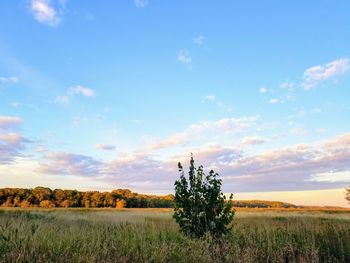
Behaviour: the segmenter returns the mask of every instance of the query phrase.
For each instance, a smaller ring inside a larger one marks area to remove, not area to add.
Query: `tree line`
[[[276,201],[256,200],[237,200],[233,201],[233,205],[234,207],[249,208],[299,208],[296,205],[284,202]]]
[[[36,207],[51,208],[60,207],[67,208],[71,207],[84,208],[172,208],[174,197],[172,194],[162,196],[139,194],[127,189],[117,189],[110,192],[89,191],[65,190],[59,189],[51,190],[50,188],[42,187],[37,187],[33,189],[13,188],[6,188],[0,189],[0,206],[5,207]],[[232,202],[233,207],[254,208],[298,208],[295,205],[283,202],[256,200],[231,200],[228,202]]]
[[[59,189],[51,190],[50,188],[42,187],[37,187],[33,189],[11,188],[6,188],[0,189],[0,206],[5,207],[36,207],[49,208],[60,207],[67,208],[71,207],[84,208],[168,208],[173,206],[173,195],[160,196],[139,194],[133,192],[128,189],[117,189],[110,192],[89,191],[65,190]]]

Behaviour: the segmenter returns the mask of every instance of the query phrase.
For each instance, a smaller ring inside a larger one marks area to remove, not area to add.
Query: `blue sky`
[[[178,161],[187,162],[192,151],[197,162],[220,173],[224,181],[224,191],[238,193],[247,198],[265,197],[269,193],[275,198],[304,203],[298,197],[302,191],[308,194],[312,204],[345,205],[342,189],[350,184],[350,68],[350,25],[348,21],[350,6],[348,1],[260,1],[190,1],[132,0],[116,1],[40,0],[3,0],[0,6],[0,187],[29,187],[43,185],[52,187],[107,190],[124,187],[140,192],[155,193],[168,193],[173,191],[173,182],[177,178],[176,165]],[[319,200],[319,191],[333,191],[331,201]]]

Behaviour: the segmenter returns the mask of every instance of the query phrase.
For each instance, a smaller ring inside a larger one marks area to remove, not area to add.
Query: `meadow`
[[[208,236],[199,240],[189,239],[180,233],[177,225],[171,217],[172,209],[33,209],[6,208],[0,210],[0,262],[350,262],[350,210],[289,210],[239,209],[236,214],[230,234],[215,242]]]

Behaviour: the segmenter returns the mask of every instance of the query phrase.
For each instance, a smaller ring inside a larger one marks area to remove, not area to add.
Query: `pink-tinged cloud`
[[[31,0],[30,9],[34,17],[38,22],[46,24],[52,26],[56,26],[60,23],[60,19],[57,11],[50,5],[50,1],[46,0]]]
[[[12,116],[1,116],[0,114],[0,130],[3,129],[10,129],[18,127],[22,122],[21,118]]]
[[[95,147],[96,149],[101,150],[108,151],[112,151],[116,149],[117,148],[113,145],[107,144],[96,144]]]
[[[158,140],[146,146],[146,150],[153,151],[176,146],[182,146],[187,144],[197,139],[202,136],[211,132],[218,133],[231,134],[233,135],[241,132],[244,130],[255,126],[260,116],[247,116],[249,117],[233,118],[225,118],[214,121],[204,121],[193,124],[183,131],[170,136],[164,139]]]
[[[0,164],[11,164],[15,162],[16,158],[24,156],[22,152],[25,150],[26,146],[30,141],[22,136],[18,131],[20,125],[22,121],[19,117],[7,116],[0,116]]]
[[[93,158],[89,156],[82,155],[63,152],[52,152],[46,155],[46,162],[41,163],[36,172],[47,174],[70,175],[88,177],[100,177],[103,173],[103,167],[104,163]]]
[[[240,150],[217,145],[212,145],[191,150],[194,154],[197,165],[202,164],[208,169],[214,169],[224,178],[224,191],[258,191],[291,190],[324,189],[328,188],[343,187],[350,182],[350,178],[344,178],[344,172],[350,171],[350,134],[343,134],[331,139],[311,144],[302,144],[264,152],[254,155],[250,155]],[[94,177],[98,180],[118,182],[142,191],[142,185],[164,192],[172,192],[174,180],[178,177],[177,170],[177,162],[182,161],[186,167],[188,163],[189,152],[183,155],[171,157],[165,160],[159,160],[148,154],[134,154],[121,156],[110,162],[102,162],[87,156],[64,153],[53,153],[47,157],[47,162],[41,165],[39,171],[43,173]],[[342,177],[334,180],[317,180],[317,175],[328,174],[331,170],[336,177],[341,171]]]
[[[335,60],[331,62],[324,65],[318,65],[308,69],[304,71],[304,81],[303,85],[305,89],[310,89],[315,87],[324,81],[345,73],[348,72],[349,66],[349,59],[347,58],[340,58],[342,59]]]
[[[241,144],[242,146],[255,145],[263,144],[268,141],[267,140],[267,139],[260,137],[254,136],[250,136],[252,137],[245,137],[242,139]]]

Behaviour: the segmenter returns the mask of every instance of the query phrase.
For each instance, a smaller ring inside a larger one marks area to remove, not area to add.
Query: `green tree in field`
[[[232,193],[228,202],[227,203],[226,198],[221,191],[222,180],[217,178],[219,175],[212,170],[206,175],[203,170],[203,165],[195,169],[193,156],[191,156],[188,179],[185,177],[183,168],[180,162],[178,166],[180,174],[180,179],[175,182],[174,212],[173,216],[179,225],[182,232],[189,236],[198,238],[208,233],[217,238],[227,233],[230,229],[230,224],[234,216],[234,211],[232,208]]]

